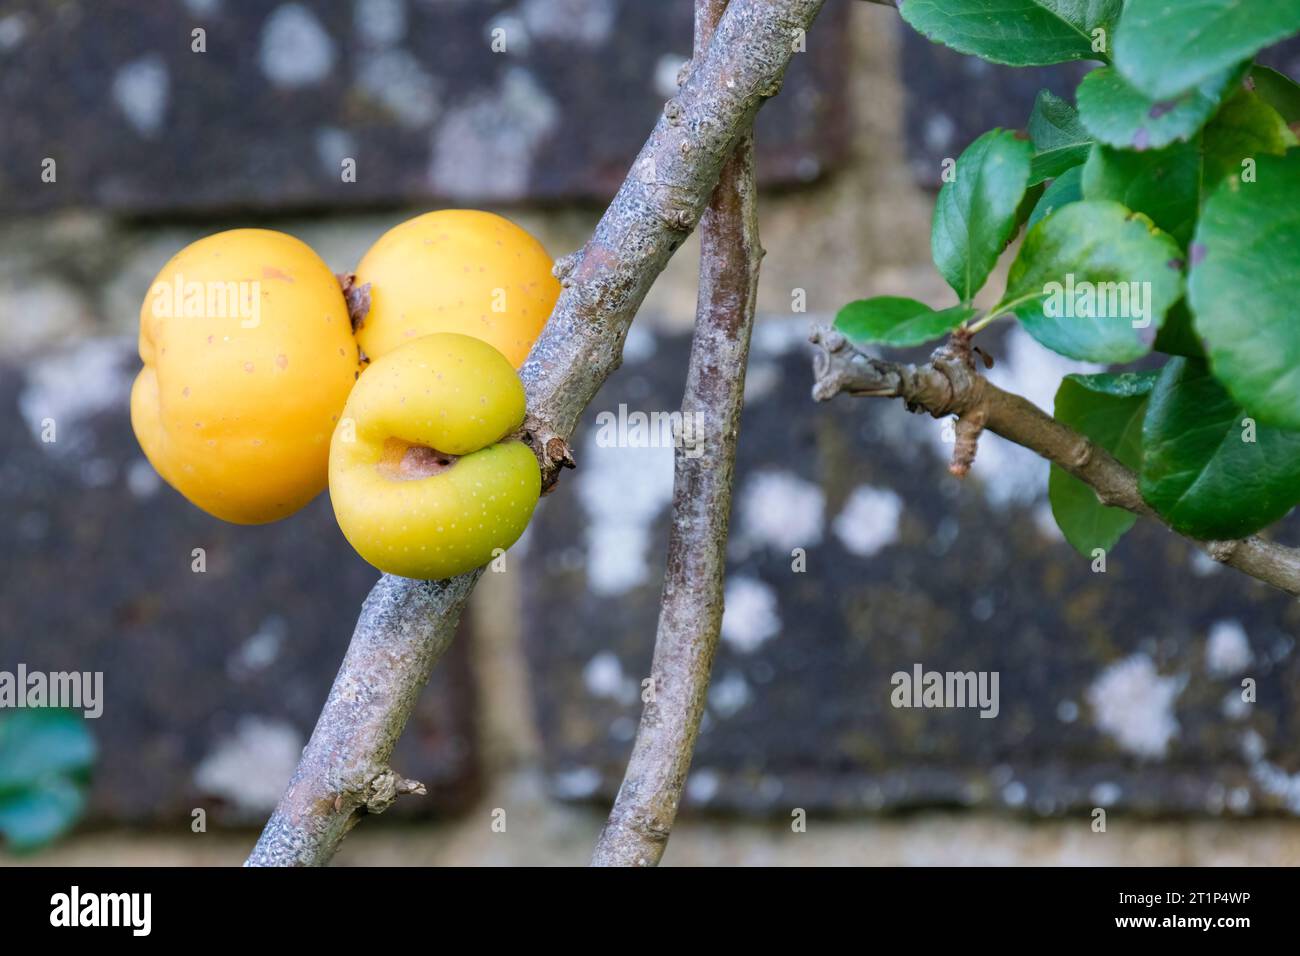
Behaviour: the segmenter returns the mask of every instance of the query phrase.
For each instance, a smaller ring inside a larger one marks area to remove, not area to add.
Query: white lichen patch
[[[118,339],[91,339],[48,355],[27,365],[24,387],[18,397],[19,410],[33,438],[43,450],[60,458],[85,455],[94,448],[94,434],[89,421],[97,415],[124,407],[128,404],[134,371],[134,352],[129,343]],[[44,440],[52,433],[54,441]]]
[[[266,20],[260,37],[259,62],[262,72],[273,85],[285,88],[293,88],[319,83],[329,75],[335,64],[336,56],[334,41],[314,14],[304,4],[288,3],[277,7]]]
[[[1162,677],[1151,658],[1146,653],[1138,653],[1106,667],[1088,689],[1087,696],[1096,726],[1114,738],[1121,748],[1137,756],[1148,758],[1164,758],[1171,741],[1181,729],[1174,715],[1174,705],[1186,683],[1186,677]]]
[[[591,47],[598,46],[610,37],[615,24],[617,9],[614,0],[523,0],[518,9],[518,13],[530,35],[542,39]]]
[[[708,704],[711,711],[720,718],[724,719],[732,717],[751,702],[752,696],[749,685],[742,675],[733,672],[714,682],[708,693]]]
[[[404,50],[390,50],[370,53],[358,60],[357,85],[359,90],[376,101],[404,127],[418,129],[430,126],[440,113],[440,95],[438,81],[426,71],[414,55]]]
[[[825,494],[819,486],[788,471],[767,470],[757,473],[747,481],[740,495],[739,506],[739,536],[748,546],[768,547],[784,554],[797,547],[808,549],[820,543],[824,532]]]
[[[673,498],[673,447],[622,447],[601,445],[592,430],[586,438],[576,482],[580,503],[588,521],[584,532],[587,554],[587,577],[590,590],[597,595],[610,596],[622,594],[646,582],[651,574],[648,558],[653,522]]]
[[[890,489],[861,485],[852,492],[833,524],[833,532],[847,551],[860,557],[873,556],[898,539],[900,521],[903,511],[903,502],[899,495]]]
[[[448,194],[486,199],[518,198],[525,191],[537,150],[558,125],[560,113],[556,103],[526,70],[516,67],[506,71],[498,89],[473,96],[463,105],[447,114],[434,132],[428,177],[434,189]]]
[[[612,651],[601,651],[591,658],[583,669],[583,680],[588,693],[597,698],[614,700],[623,703],[630,703],[637,698],[638,685],[635,680],[625,676],[620,660]]]
[[[239,723],[234,735],[221,740],[195,769],[195,785],[203,792],[229,801],[241,812],[250,815],[266,813],[273,809],[295,769],[305,743],[303,735],[293,726],[283,721],[258,717],[245,717]]]
[[[1205,657],[1206,665],[1211,676],[1223,678],[1239,674],[1251,665],[1254,659],[1250,644],[1243,626],[1236,620],[1219,620],[1212,625],[1206,642]]]
[[[154,53],[129,62],[118,68],[112,81],[111,96],[120,112],[140,135],[147,138],[154,138],[162,130],[170,95],[170,77],[168,68],[162,57]]]
[[[727,581],[724,593],[724,613],[721,626],[721,637],[734,651],[748,655],[781,632],[778,600],[775,591],[759,579],[748,576],[736,576]]]

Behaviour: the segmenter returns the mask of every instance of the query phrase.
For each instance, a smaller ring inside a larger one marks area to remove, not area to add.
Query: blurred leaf
[[[1149,220],[1115,202],[1086,200],[1067,204],[1039,222],[1028,232],[1010,272],[1003,301],[1019,318],[1026,330],[1041,344],[1069,358],[1106,363],[1129,362],[1147,353],[1168,309],[1182,296],[1181,252],[1171,238],[1153,227]],[[1068,290],[1072,285],[1080,293],[1094,292],[1093,302],[1071,300]]]
[[[1292,150],[1284,157],[1259,156],[1256,182],[1244,183],[1237,178],[1226,179],[1206,202],[1191,250],[1188,295],[1197,331],[1205,341],[1213,369],[1235,400],[1262,423],[1300,430],[1300,323],[1296,316],[1296,281],[1300,268],[1300,150]]]
[[[1201,149],[1199,141],[1174,144],[1163,149],[1137,152],[1098,145],[1083,168],[1082,185],[1084,198],[1091,200],[1113,200],[1147,216],[1185,250],[1194,231],[1199,205],[1202,169]]]
[[[1072,427],[1112,454],[1122,463],[1136,470],[1140,466],[1142,422],[1149,394],[1157,378],[1157,372],[1091,375],[1069,375],[1062,382],[1055,397],[1054,414],[1059,421]],[[1049,498],[1054,516],[1067,541],[1084,556],[1090,557],[1096,548],[1109,551],[1136,520],[1136,515],[1127,510],[1101,505],[1093,489],[1057,465],[1052,465],[1049,481]]]
[[[1284,431],[1251,421],[1202,362],[1179,357],[1168,361],[1151,395],[1143,427],[1140,487],[1143,498],[1179,532],[1203,540],[1228,540],[1254,533],[1284,516],[1300,499],[1300,432]]]
[[[1300,123],[1300,85],[1281,73],[1267,67],[1256,65],[1251,70],[1249,77],[1252,86],[1259,96],[1277,111],[1294,130],[1295,125]]]
[[[52,709],[15,710],[0,717],[0,831],[9,847],[15,850],[30,850],[56,837],[73,825],[84,810],[83,780],[95,758],[97,748],[82,716],[72,711]]]
[[[852,302],[839,311],[834,326],[847,337],[860,344],[881,344],[898,347],[916,346],[941,337],[975,315],[975,309],[960,306],[938,311],[918,301],[906,298],[885,296]]]
[[[1207,80],[1214,74],[1252,57],[1257,51],[1300,30],[1300,0],[1127,0],[1115,37],[1115,62],[1127,81],[1151,99],[1169,99]]]
[[[993,130],[976,139],[957,159],[954,179],[944,183],[940,190],[933,215],[931,239],[932,253],[936,266],[963,303],[968,303],[985,283],[1015,228],[1017,210],[1025,191],[1032,147],[1009,131]]]
[[[1074,166],[1064,172],[1050,183],[1029,218],[1026,229],[1030,230],[1046,217],[1052,214],[1056,209],[1083,198],[1082,191],[1083,166]]]
[[[1108,45],[1121,11],[1122,0],[956,0],[907,0],[899,5],[902,18],[928,38],[963,53],[976,55],[991,62],[1014,66],[1045,65],[1080,59],[1106,59],[1105,54],[1093,51],[1093,29],[1104,29]]]
[[[1104,67],[1091,71],[1081,82],[1076,94],[1082,123],[1086,130],[1100,142],[1117,148],[1135,150],[1158,149],[1176,141],[1192,139],[1215,111],[1222,97],[1242,75],[1243,67],[1224,70],[1204,80],[1194,88],[1166,100],[1155,100],[1136,90],[1113,67]]]
[[[1031,163],[1029,182],[1031,186],[1059,176],[1067,170],[1087,160],[1093,139],[1084,128],[1074,107],[1066,101],[1047,90],[1038,93],[1028,124],[1028,131],[1035,150]]]

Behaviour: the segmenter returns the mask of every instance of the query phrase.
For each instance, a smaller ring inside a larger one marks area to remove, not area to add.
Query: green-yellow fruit
[[[561,287],[552,274],[552,260],[539,242],[523,229],[499,215],[475,210],[442,210],[415,217],[389,230],[374,243],[356,268],[356,283],[370,285],[370,309],[357,333],[358,343],[372,361],[416,337],[448,331],[477,337],[497,348],[515,368],[521,367],[556,303]]]
[[[483,565],[518,540],[529,521],[540,494],[540,471],[534,454],[522,441],[504,439],[521,426],[526,411],[522,382],[508,361],[493,347],[471,336],[440,333],[417,338],[378,359],[364,371],[349,397],[331,442],[329,484],[335,515],[346,538],[363,558],[384,572],[419,579],[443,579]]]
[[[262,229],[237,229],[202,238],[177,253],[160,271],[140,311],[139,351],[144,365],[133,386],[131,405],[132,424],[143,451],[160,475],[194,504],[218,518],[245,525],[285,518],[325,489],[330,437],[356,378],[359,362],[346,305],[336,277],[310,247],[290,235]]]

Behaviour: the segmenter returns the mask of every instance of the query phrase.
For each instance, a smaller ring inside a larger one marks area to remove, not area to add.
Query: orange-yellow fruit
[[[364,559],[384,572],[417,579],[444,579],[483,565],[516,542],[526,527],[540,495],[540,473],[535,455],[522,441],[504,439],[522,424],[525,413],[525,395],[519,376],[502,355],[486,343],[464,335],[442,333],[420,337],[382,356],[364,371],[351,394],[330,445],[330,494],[342,533]]]
[[[357,334],[360,346],[372,361],[410,340],[429,333],[450,332],[473,336],[491,344],[519,369],[555,305],[561,286],[551,273],[553,262],[539,242],[521,228],[496,214],[471,210],[443,210],[422,215],[390,229],[369,249],[356,269],[357,284],[370,283],[370,310]]]
[[[238,229],[215,234],[192,243],[171,259],[157,276],[141,308],[139,348],[144,365],[134,384],[131,400],[132,423],[141,448],[160,475],[198,507],[219,518],[241,524],[265,523],[293,514],[326,487],[329,439],[358,372],[358,353],[338,280],[310,247],[290,235],[261,229]]]

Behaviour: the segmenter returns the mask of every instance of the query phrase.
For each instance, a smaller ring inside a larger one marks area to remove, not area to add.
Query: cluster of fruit
[[[408,577],[439,580],[483,565],[523,534],[541,491],[538,463],[529,447],[511,436],[525,419],[525,396],[518,372],[560,294],[549,256],[532,236],[506,219],[486,212],[453,210],[426,214],[398,225],[380,238],[358,264],[352,287],[369,290],[369,306],[352,317],[339,280],[309,246],[288,234],[245,228],[211,235],[184,248],[163,267],[141,309],[139,349],[143,364],[131,397],[132,424],[142,449],[159,474],[191,502],[218,518],[241,524],[267,523],[295,513],[328,485],[339,526],[359,555],[381,570]]]

